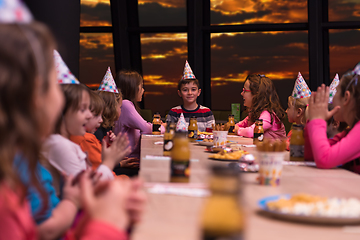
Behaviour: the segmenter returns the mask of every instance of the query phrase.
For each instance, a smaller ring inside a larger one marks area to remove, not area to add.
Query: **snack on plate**
[[[221,159],[228,160],[239,160],[243,154],[249,154],[249,152],[241,150],[240,151],[236,151],[228,153],[229,152],[223,151],[218,152],[220,153],[214,154],[209,156],[209,158]]]
[[[360,217],[360,200],[353,198],[348,199],[332,198],[328,198],[322,197],[306,194],[294,194],[290,199],[282,198],[278,199],[280,200],[269,202],[267,204],[267,208],[272,211],[275,211],[286,214],[290,214],[311,216],[334,217],[343,217],[347,218]]]
[[[203,142],[213,142],[213,139],[204,139]]]
[[[213,137],[213,133],[207,132],[200,132],[199,130],[198,135],[198,139],[211,139],[212,141]]]

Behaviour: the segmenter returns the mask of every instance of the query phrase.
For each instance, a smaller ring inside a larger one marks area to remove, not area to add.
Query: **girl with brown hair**
[[[256,119],[262,119],[263,121],[264,137],[271,139],[281,139],[286,137],[285,127],[282,121],[285,116],[285,112],[281,106],[279,99],[272,81],[263,75],[256,74],[252,74],[247,76],[245,81],[243,90],[241,94],[244,100],[244,104],[249,110],[248,116],[242,121],[236,124],[234,132],[241,136],[250,137],[252,138]]]

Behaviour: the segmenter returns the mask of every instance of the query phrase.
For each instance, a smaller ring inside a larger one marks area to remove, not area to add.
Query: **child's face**
[[[95,133],[97,129],[101,126],[101,124],[103,121],[102,116],[102,112],[98,115],[94,115],[93,111],[92,113],[92,116],[86,124],[85,123],[86,132],[93,133]]]
[[[80,108],[78,109],[69,109],[69,111],[65,113],[64,118],[64,119],[66,130],[69,134],[70,135],[78,135],[83,136],[86,132],[86,125],[92,116],[92,114],[89,108],[90,104],[90,98],[89,94],[85,91],[83,91],[82,98],[80,104]]]
[[[291,123],[296,122],[296,110],[294,104],[291,104],[289,101],[288,103],[288,108],[286,110],[287,115],[288,119],[289,122]]]
[[[198,96],[200,95],[201,91],[198,87],[194,82],[190,82],[181,86],[180,90],[178,90],[179,97],[180,96],[183,100],[184,104],[188,104],[196,102]]]
[[[121,114],[122,102],[122,98],[120,98],[118,102],[117,106],[116,110],[117,109],[118,118],[119,118]]]
[[[251,93],[250,88],[250,83],[247,79],[244,84],[244,88],[241,94],[243,98],[244,103],[244,107],[245,106],[250,108],[252,105],[253,94]]]
[[[144,93],[143,82],[138,86],[139,90],[138,88],[137,98],[137,102],[141,102],[142,101],[142,97]]]

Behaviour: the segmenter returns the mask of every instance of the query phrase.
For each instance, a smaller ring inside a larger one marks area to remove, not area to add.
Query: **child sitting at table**
[[[288,97],[288,107],[286,110],[287,115],[289,123],[293,123],[305,125],[306,123],[306,111],[311,93],[311,92],[308,86],[302,76],[300,72],[299,71],[293,90],[292,95]],[[287,144],[287,148],[286,148],[289,152],[290,141],[292,133],[292,130],[290,130],[287,136],[286,142]]]
[[[116,119],[117,121],[119,117],[121,112],[121,105],[122,97],[118,90],[112,75],[111,72],[110,67],[108,67],[107,71],[97,91],[99,95],[103,100],[105,104],[102,113],[102,117],[103,121],[100,126],[95,132],[94,134],[101,143],[104,137],[109,146],[114,139],[116,135],[112,132]]]
[[[197,120],[198,131],[204,132],[208,129],[212,128],[215,123],[214,116],[210,109],[201,105],[197,104],[197,98],[201,93],[200,85],[198,81],[192,71],[187,61],[186,61],[182,78],[181,79],[178,84],[178,94],[182,99],[184,105],[173,107],[168,113],[166,121],[178,123],[177,122],[182,112],[184,116],[187,126],[189,125],[189,121],[190,117],[195,116]]]
[[[353,71],[350,71],[343,75],[338,86],[336,88],[336,93],[333,99],[334,110],[328,111],[329,88],[322,84],[318,89],[316,94],[312,94],[309,104],[309,121],[307,125],[308,129],[310,143],[312,148],[314,157],[317,167],[325,169],[336,167],[340,165],[347,169],[360,174],[360,150],[356,145],[360,140],[360,82],[360,62]],[[326,131],[326,120],[333,116],[336,120],[348,123],[349,129],[337,135],[330,142],[327,138]]]
[[[243,90],[241,94],[243,96],[244,104],[249,110],[248,116],[242,121],[236,124],[234,132],[241,136],[252,138],[256,119],[263,119],[264,138],[275,139],[282,139],[286,137],[285,127],[282,121],[285,116],[285,112],[281,106],[278,96],[272,81],[263,75],[256,74],[252,74],[247,76],[245,81]]]
[[[137,175],[139,170],[140,152],[140,138],[141,134],[152,134],[152,124],[144,120],[139,113],[138,101],[141,102],[144,91],[143,84],[143,79],[139,73],[135,71],[120,71],[116,77],[116,81],[121,91],[123,97],[122,106],[122,113],[116,122],[114,132],[116,135],[122,133],[128,135],[131,148],[131,151],[128,155],[128,166],[115,169],[116,175],[124,174],[130,176]],[[165,129],[162,125],[161,128],[161,133],[164,133]]]

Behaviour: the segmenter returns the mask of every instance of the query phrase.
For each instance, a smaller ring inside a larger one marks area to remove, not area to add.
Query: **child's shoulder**
[[[202,110],[207,111],[211,111],[210,108],[200,105],[199,109]]]

